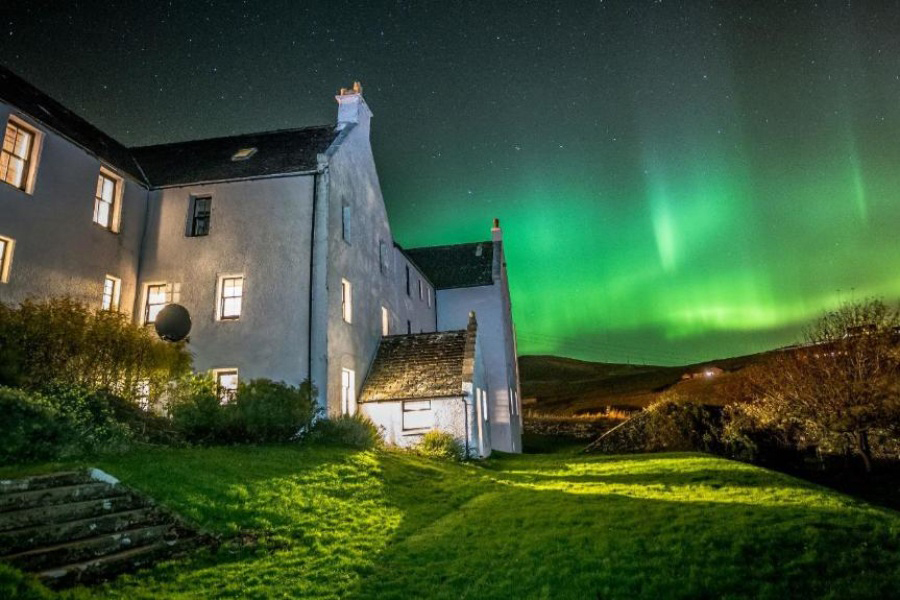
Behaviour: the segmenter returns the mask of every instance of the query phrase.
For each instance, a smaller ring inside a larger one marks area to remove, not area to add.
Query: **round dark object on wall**
[[[160,338],[166,341],[175,342],[183,340],[190,332],[192,323],[188,310],[184,307],[178,304],[168,304],[160,310],[155,321],[155,329]]]

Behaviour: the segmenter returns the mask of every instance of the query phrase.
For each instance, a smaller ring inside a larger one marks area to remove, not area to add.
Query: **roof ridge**
[[[404,251],[409,252],[413,252],[419,250],[424,250],[441,249],[455,247],[474,245],[488,243],[493,243],[493,240],[479,240],[481,241],[465,242],[453,244],[448,244],[432,246],[421,246],[414,248],[404,248]]]
[[[332,129],[336,127],[336,124],[323,124],[321,125],[313,125],[295,128],[287,128],[243,133],[239,134],[192,139],[139,146],[130,146],[126,148],[131,151],[139,151],[147,149],[155,149],[173,146],[195,143],[203,143],[214,142],[232,139],[271,135],[289,133],[298,133],[311,130],[320,129]]]

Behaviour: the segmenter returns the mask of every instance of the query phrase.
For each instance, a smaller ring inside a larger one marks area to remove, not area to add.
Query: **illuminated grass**
[[[890,598],[900,584],[900,516],[786,476],[703,455],[679,454],[606,457],[569,455],[501,456],[480,465],[454,465],[399,453],[287,447],[156,450],[103,460],[101,466],[210,530],[229,536],[254,533],[255,543],[226,543],[218,553],[202,552],[102,587],[66,593],[79,598],[137,598],[302,597],[325,598],[716,598]]]

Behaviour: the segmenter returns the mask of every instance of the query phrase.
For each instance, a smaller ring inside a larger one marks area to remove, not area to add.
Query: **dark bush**
[[[55,459],[69,443],[66,427],[56,408],[43,396],[12,388],[0,387],[0,462],[5,464]]]
[[[415,452],[427,457],[460,461],[466,458],[463,446],[450,433],[438,431],[431,431],[424,434],[422,438],[414,448]]]
[[[319,420],[312,426],[307,439],[316,443],[331,444],[363,449],[369,449],[382,446],[383,439],[379,429],[371,420],[364,416],[357,414],[352,416],[347,415]]]
[[[672,397],[657,401],[621,425],[612,429],[590,445],[587,450],[611,453],[623,453],[669,451],[696,451],[715,452],[720,448],[721,420],[721,408],[699,404],[680,397]]]
[[[167,408],[174,428],[190,442],[203,444],[221,442],[226,435],[227,422],[230,418],[227,406],[222,405],[217,395],[215,382],[211,377],[203,375],[188,375],[181,378],[171,389],[168,396]]]
[[[55,383],[44,387],[42,392],[0,387],[0,453],[0,462],[17,463],[94,455],[127,450],[134,442],[151,441],[145,434],[146,422],[159,418],[146,415],[131,402],[102,391],[86,389],[78,386]]]
[[[286,441],[309,429],[317,411],[315,400],[310,383],[306,381],[297,388],[282,382],[276,382],[266,379],[257,379],[245,384],[240,384],[235,403],[235,429],[242,432],[248,441],[259,442],[277,442]]]
[[[58,298],[39,302],[27,301],[15,307],[0,304],[0,384],[39,390],[50,381],[106,391],[131,401],[147,392],[151,401],[163,393],[171,380],[190,371],[191,359],[183,344],[173,344],[160,341],[151,329],[133,324],[127,315],[118,312],[93,310],[68,298]]]
[[[203,375],[191,375],[182,378],[170,389],[168,407],[174,428],[189,441],[202,444],[219,443],[266,443],[287,441],[296,435],[309,429],[317,410],[313,392],[309,383],[305,382],[298,387],[265,379],[252,380],[241,384],[233,400],[223,404],[217,396],[215,383],[210,377]]]

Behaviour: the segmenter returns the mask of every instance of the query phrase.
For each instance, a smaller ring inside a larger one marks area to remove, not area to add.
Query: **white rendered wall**
[[[483,358],[490,401],[491,435],[492,448],[506,452],[521,452],[521,406],[508,289],[505,283],[505,273],[499,278],[496,271],[494,285],[438,290],[438,331],[462,329],[467,325],[469,311],[475,311],[483,352]],[[500,254],[495,244],[495,259],[500,259]]]
[[[402,401],[386,401],[360,404],[360,413],[368,417],[380,427],[387,443],[401,447],[410,447],[419,443],[425,431],[404,431],[402,417]],[[464,404],[463,397],[456,397],[436,398],[430,399],[434,420],[434,425],[433,429],[449,433],[462,445],[466,445],[466,423],[472,424],[471,405],[470,401]],[[470,453],[474,450],[470,431],[469,443]]]
[[[241,380],[264,377],[297,385],[308,376],[310,263],[313,175],[295,176],[163,189],[153,192],[149,222],[140,274],[141,288],[138,316],[143,318],[144,286],[148,283],[164,282],[180,284],[180,297],[175,300],[189,310],[193,323],[188,349],[193,353],[195,370],[236,367]],[[218,279],[221,275],[244,275],[244,284],[241,317],[234,321],[216,320]],[[191,195],[212,197],[210,232],[207,236],[186,237]]]
[[[121,308],[129,313],[134,301],[141,237],[143,233],[148,192],[140,185],[123,174],[124,188],[119,233],[114,233],[93,223],[94,198],[101,162],[94,156],[26,116],[0,102],[0,124],[5,128],[10,112],[43,134],[33,193],[29,194],[0,181],[0,236],[15,239],[14,253],[8,283],[0,283],[0,302],[15,304],[29,298],[41,299],[66,295],[95,308],[100,308],[105,276],[110,275],[121,279]],[[109,164],[105,167],[116,172]]]
[[[341,407],[341,370],[346,368],[355,371],[355,394],[357,398],[376,353],[382,334],[382,307],[389,309],[391,333],[406,333],[406,319],[413,321],[415,331],[434,331],[436,321],[434,296],[431,307],[427,307],[427,298],[419,302],[417,286],[411,290],[413,297],[407,298],[405,288],[405,257],[395,249],[369,139],[369,123],[367,114],[362,116],[360,122],[352,126],[328,162],[328,240],[327,285],[328,302],[326,403],[329,415],[339,414]],[[345,322],[341,313],[341,280],[347,280],[352,285],[352,323]],[[343,209],[349,206],[350,224],[350,241],[343,239]],[[389,257],[387,273],[382,271],[380,257],[383,242]],[[413,271],[413,287],[421,274]]]

